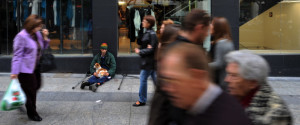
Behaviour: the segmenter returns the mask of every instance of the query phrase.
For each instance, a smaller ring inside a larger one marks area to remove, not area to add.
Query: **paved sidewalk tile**
[[[74,89],[71,88],[84,78],[85,74],[59,73],[47,73],[42,75],[43,77],[43,85],[37,96],[37,110],[44,120],[40,122],[36,122],[28,120],[26,113],[23,113],[17,110],[9,111],[0,111],[0,125],[146,125],[148,120],[151,100],[155,88],[151,79],[148,80],[148,100],[146,106],[138,107],[133,107],[132,104],[138,100],[139,82],[138,75],[129,75],[135,77],[125,77],[119,91],[118,89],[123,76],[118,75],[113,79],[98,88],[96,92],[92,92],[86,87],[82,90],[79,85]],[[294,120],[294,125],[300,125],[300,78],[276,77],[270,77],[269,82],[273,89],[285,100],[293,114]],[[0,73],[0,97],[2,97],[10,82],[9,73]]]

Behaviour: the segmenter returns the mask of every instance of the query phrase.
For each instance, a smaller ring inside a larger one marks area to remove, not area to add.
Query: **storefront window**
[[[0,47],[2,55],[12,55],[12,49],[13,39],[18,32],[22,29],[23,24],[25,20],[30,14],[34,14],[38,15],[42,17],[46,27],[50,33],[49,38],[50,36],[51,41],[50,45],[48,49],[55,54],[77,54],[92,53],[92,0],[2,0],[1,3],[1,28]]]
[[[240,3],[240,43],[239,45],[240,49],[249,49],[254,51],[258,53],[268,53],[272,54],[285,53],[300,53],[300,39],[299,35],[300,33],[300,20],[299,16],[300,6],[300,0],[271,0],[273,1],[265,0],[241,0]]]
[[[156,19],[156,26],[154,26],[154,30],[157,31],[158,38],[160,34],[159,32],[160,26],[163,20],[172,19],[175,23],[180,24],[187,13],[191,11],[192,9],[197,8],[203,9],[210,13],[211,7],[211,0],[119,0],[119,8],[118,12],[119,18],[119,36],[118,55],[135,55],[134,48],[138,48],[137,42],[137,38],[140,38],[139,34],[144,31],[140,24],[139,26],[135,27],[134,24],[135,13],[137,10],[141,22],[144,15],[154,15]]]

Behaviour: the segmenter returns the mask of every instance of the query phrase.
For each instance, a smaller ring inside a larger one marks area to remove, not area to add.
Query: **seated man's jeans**
[[[105,82],[109,81],[110,79],[109,80],[108,76],[104,76],[100,78],[96,77],[97,76],[93,76],[87,81],[91,84],[89,85],[96,83],[100,83],[101,85]]]
[[[141,70],[140,75],[140,81],[139,96],[139,101],[143,103],[146,103],[147,99],[147,80],[150,75],[151,75],[152,78],[155,85],[156,81],[156,74],[155,70]]]

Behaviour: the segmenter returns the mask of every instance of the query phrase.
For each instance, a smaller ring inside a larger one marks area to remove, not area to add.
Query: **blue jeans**
[[[139,101],[143,103],[146,103],[147,99],[147,80],[150,75],[151,75],[151,76],[155,85],[156,81],[156,72],[153,70],[141,70],[140,75],[140,81],[139,96]]]
[[[110,79],[106,76],[104,76],[100,78],[93,76],[87,81],[91,84],[89,85],[96,83],[101,83],[101,85],[105,82],[109,81]]]

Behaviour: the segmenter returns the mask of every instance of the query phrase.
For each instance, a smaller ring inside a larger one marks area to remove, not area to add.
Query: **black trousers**
[[[39,70],[39,68],[36,68],[33,74],[21,73],[18,76],[19,81],[24,92],[26,94],[27,100],[25,105],[27,110],[27,115],[30,116],[38,115],[36,111],[36,98],[38,89],[41,87],[41,74]]]

